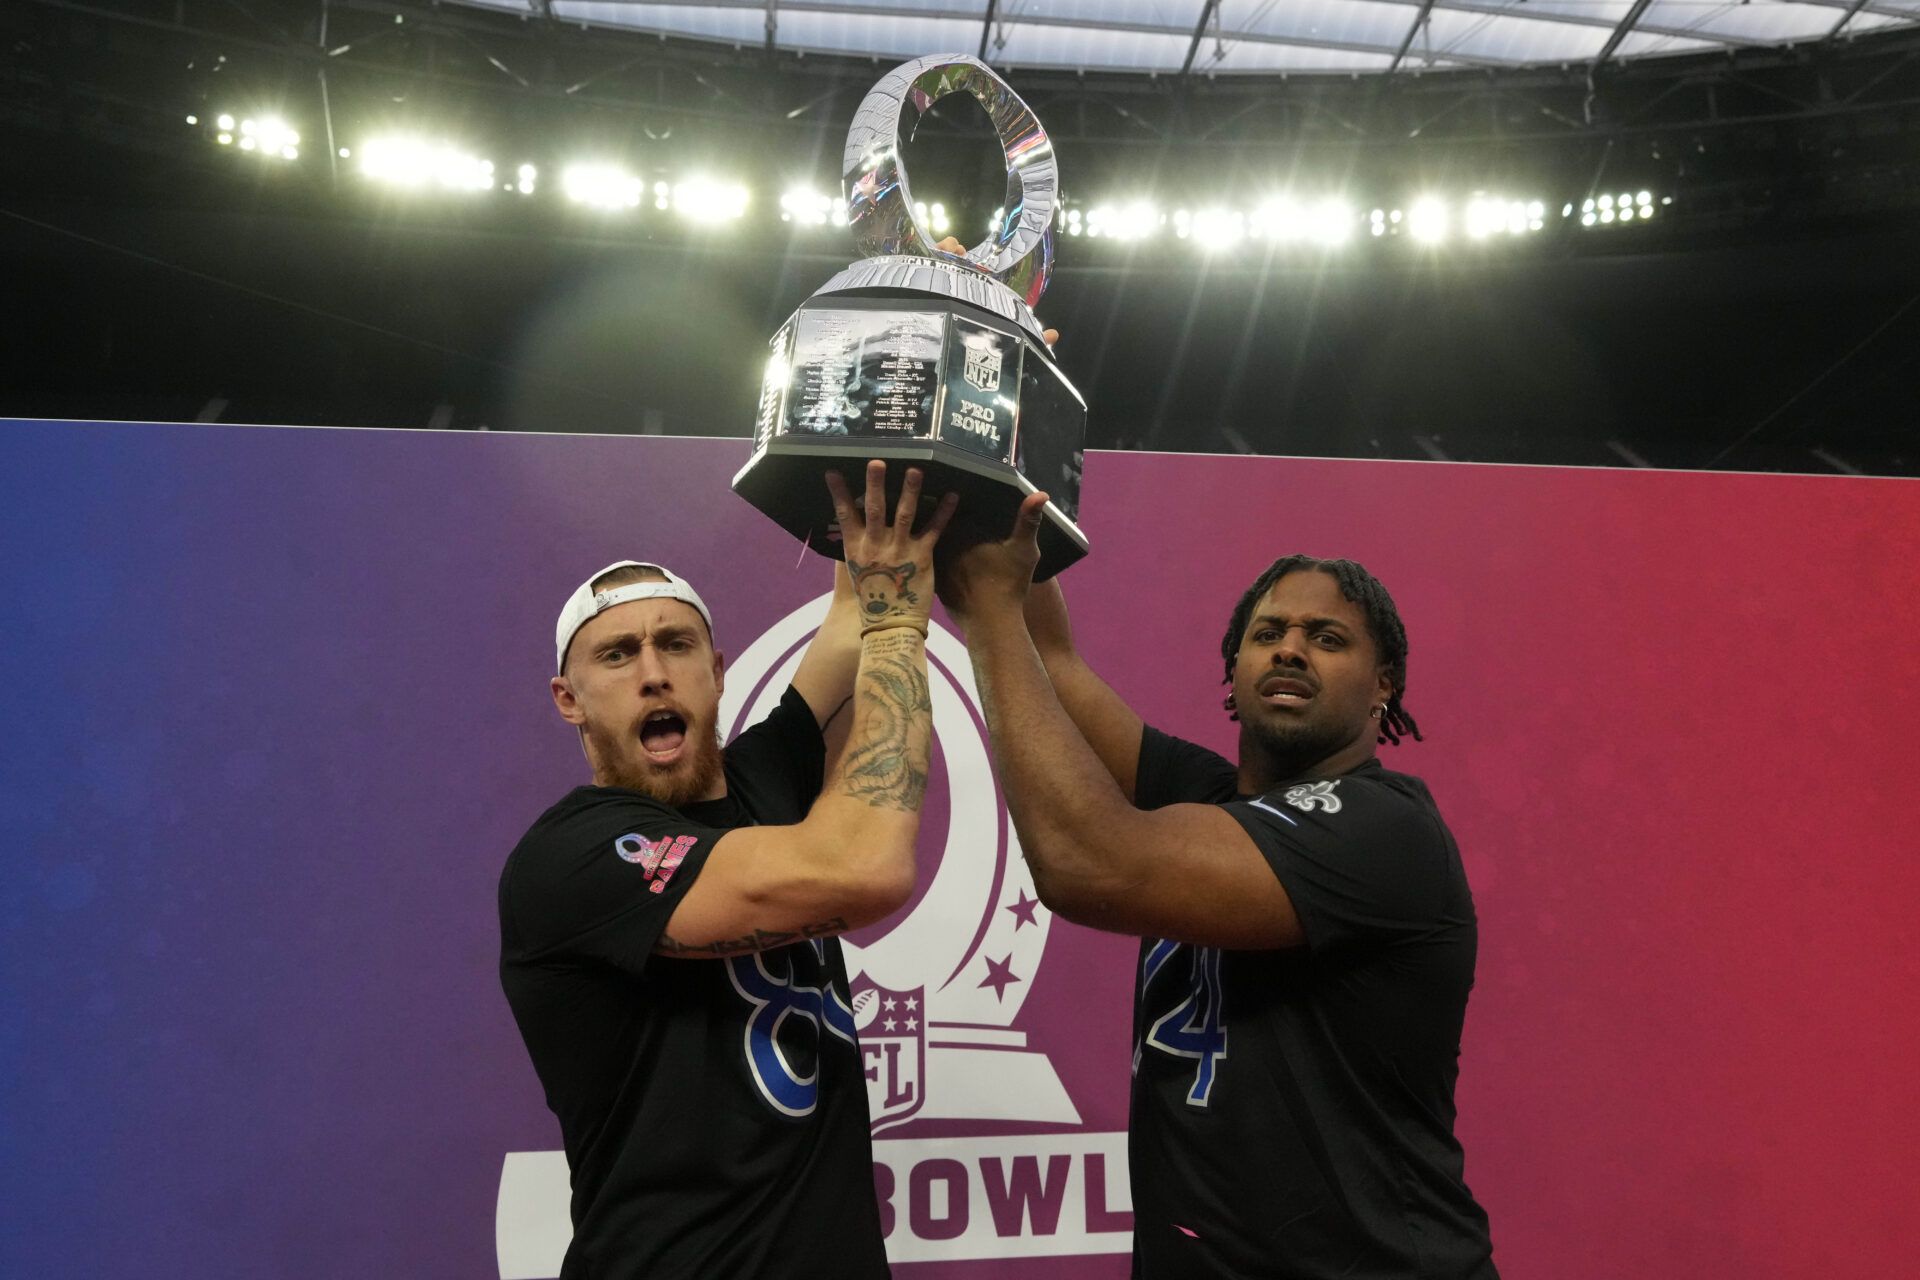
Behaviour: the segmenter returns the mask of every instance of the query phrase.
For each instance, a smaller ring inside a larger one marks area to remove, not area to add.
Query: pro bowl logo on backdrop
[[[927,641],[934,727],[946,772],[930,779],[928,807],[944,787],[947,821],[923,823],[918,854],[924,893],[882,936],[843,944],[875,1138],[875,1180],[892,1263],[1112,1253],[1130,1251],[1132,1226],[1123,1134],[1074,1131],[1082,1118],[1047,1056],[1030,1048],[1020,1016],[1045,953],[1052,915],[1040,903],[995,780],[969,659],[961,641],[936,623]],[[569,1239],[567,1174],[563,1152],[509,1153],[503,1173],[495,1230],[503,1280],[554,1276]],[[728,740],[776,708],[831,602],[824,594],[780,620],[728,665],[719,723]],[[978,1132],[1023,1124],[1046,1125],[1044,1130],[981,1137]]]
[[[880,938],[860,947],[843,940],[861,1044],[867,1063],[867,1099],[876,1135],[910,1120],[1027,1120],[1076,1125],[1081,1117],[1046,1057],[1026,1049],[1027,1035],[1013,1028],[1046,948],[1052,914],[1041,905],[995,781],[966,649],[951,632],[936,624],[927,638],[927,681],[946,777],[930,779],[930,790],[944,785],[948,798],[946,830],[920,830],[920,875],[930,878],[921,899]],[[727,667],[727,695],[720,700],[720,729],[729,739],[776,708],[832,600],[824,595],[786,616]],[[926,1074],[911,1084],[899,1072],[923,1060]],[[918,1041],[924,1050],[905,1051],[907,1041]]]

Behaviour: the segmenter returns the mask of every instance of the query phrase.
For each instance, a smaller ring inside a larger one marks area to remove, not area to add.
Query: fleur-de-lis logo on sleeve
[[[1329,813],[1338,812],[1342,807],[1342,801],[1334,792],[1338,780],[1308,783],[1295,786],[1286,791],[1283,798],[1286,803],[1307,812],[1311,812],[1317,807]]]

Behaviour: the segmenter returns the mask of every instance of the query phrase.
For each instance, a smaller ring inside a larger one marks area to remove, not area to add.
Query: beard
[[[1265,769],[1277,782],[1304,772],[1348,745],[1352,739],[1351,729],[1337,724],[1305,722],[1253,723],[1242,718],[1243,730],[1264,759]],[[1247,753],[1243,745],[1243,759]]]
[[[633,756],[636,745],[632,732],[620,737],[589,727],[587,732],[598,774],[605,780],[603,784],[637,791],[667,806],[678,807],[707,798],[723,775],[723,760],[718,734],[690,741],[692,751],[669,766],[657,766],[643,755]]]

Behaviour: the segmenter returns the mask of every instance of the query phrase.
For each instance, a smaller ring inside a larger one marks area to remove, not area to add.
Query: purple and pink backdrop
[[[765,646],[764,682],[828,571],[726,491],[745,442],[22,422],[0,422],[0,525],[6,549],[0,822],[5,857],[1,1275],[466,1277],[541,1273],[557,1135],[496,984],[495,877],[516,836],[583,768],[545,693],[552,615],[581,575],[629,553],[667,561],[704,588],[731,654]],[[1491,1213],[1498,1260],[1510,1278],[1887,1276],[1908,1270],[1920,1144],[1910,1062],[1920,1035],[1915,794],[1920,484],[1908,481],[1098,453],[1088,459],[1084,521],[1096,552],[1065,579],[1083,651],[1151,722],[1230,752],[1215,646],[1233,597],[1271,557],[1294,550],[1361,559],[1395,591],[1413,641],[1408,699],[1429,740],[1385,751],[1392,765],[1426,776],[1459,838],[1479,902],[1483,942],[1458,1091],[1469,1181]],[[991,900],[965,960],[1002,965],[946,981],[978,1061],[1011,1066],[878,1133],[897,1255],[910,1276],[1123,1276],[1122,1233],[1130,943],[1054,922],[1040,937]],[[913,941],[880,929],[862,940],[912,978]],[[1001,851],[993,889],[1017,904],[1018,868]],[[964,662],[948,649],[948,684],[964,716]],[[949,767],[979,746],[942,728]]]

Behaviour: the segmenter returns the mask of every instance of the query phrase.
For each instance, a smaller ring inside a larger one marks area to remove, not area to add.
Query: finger
[[[947,527],[959,503],[959,495],[955,492],[947,492],[941,499],[920,536],[922,542],[931,543],[937,540]]]
[[[895,528],[911,537],[924,475],[919,468],[909,467],[905,474],[901,494],[896,505]]]
[[[867,526],[876,529],[883,528],[885,524],[885,493],[886,463],[877,459],[869,462],[866,469],[865,518]]]
[[[1030,495],[1023,501],[1015,519],[1013,531],[1009,539],[1012,543],[1037,545],[1038,533],[1043,520],[1044,510],[1049,500],[1049,495],[1042,491]]]
[[[859,522],[844,478],[838,471],[827,471],[825,479],[831,495],[836,518],[844,532],[858,528]]]
[[[1058,344],[1060,336],[1058,329],[1048,328],[1043,331],[1043,339],[1048,348],[1051,349]]]
[[[940,240],[935,247],[944,252],[956,255],[964,256],[966,251],[964,245],[955,237],[950,235]]]

